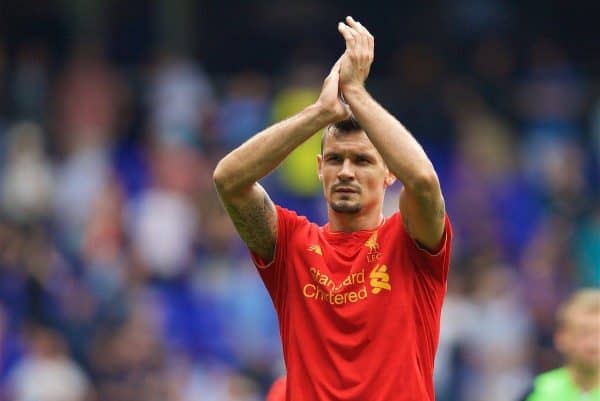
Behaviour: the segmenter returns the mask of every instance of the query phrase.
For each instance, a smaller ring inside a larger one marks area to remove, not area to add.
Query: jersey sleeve
[[[283,301],[282,293],[284,295],[286,282],[285,277],[287,273],[285,267],[290,239],[296,228],[299,218],[295,212],[289,210],[276,205],[278,231],[273,260],[267,263],[258,255],[250,250],[250,254],[253,262],[257,269],[260,276],[277,309]]]
[[[431,252],[421,246],[410,236],[401,219],[400,222],[403,232],[403,239],[410,258],[418,269],[422,269],[422,272],[430,276],[439,282],[446,283],[449,268],[452,238],[452,229],[450,220],[448,214],[445,215],[444,230],[441,243],[436,252]]]

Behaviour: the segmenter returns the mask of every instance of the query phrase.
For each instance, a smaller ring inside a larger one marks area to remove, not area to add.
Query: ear
[[[553,338],[555,347],[562,355],[565,355],[568,351],[568,342],[567,333],[565,333],[565,329],[563,328],[558,328],[555,333]]]
[[[389,187],[390,186],[396,181],[396,177],[386,168],[384,183],[385,188]]]
[[[323,182],[322,181],[322,175],[323,159],[321,154],[317,154],[317,169],[319,181]]]

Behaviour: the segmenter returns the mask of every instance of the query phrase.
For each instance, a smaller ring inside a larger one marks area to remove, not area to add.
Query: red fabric
[[[376,230],[347,233],[331,233],[328,226],[320,227],[284,208],[278,207],[278,238],[273,262],[266,266],[256,255],[252,256],[277,311],[287,373],[286,401],[434,401],[433,364],[439,336],[440,314],[446,287],[452,233],[450,222],[446,216],[444,242],[438,254],[432,255],[418,247],[405,230],[398,212],[386,220]]]
[[[266,401],[284,401],[286,394],[286,377],[280,377],[273,383],[269,391],[267,396]]]

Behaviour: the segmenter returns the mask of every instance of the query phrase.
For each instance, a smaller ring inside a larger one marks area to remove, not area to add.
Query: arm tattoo
[[[254,202],[250,201],[243,204],[237,205],[230,203],[225,203],[225,207],[233,222],[240,236],[247,246],[251,250],[266,260],[272,260],[274,253],[277,234],[277,216],[274,204],[265,192],[264,197],[260,200]]]

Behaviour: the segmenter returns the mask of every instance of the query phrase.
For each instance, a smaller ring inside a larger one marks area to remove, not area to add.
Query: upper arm
[[[217,189],[223,204],[241,238],[246,244],[250,250],[259,256],[267,263],[273,259],[277,237],[277,212],[275,206],[264,189],[260,184],[255,183],[249,189],[235,194],[223,192],[217,184]]]
[[[434,251],[438,249],[443,238],[445,221],[445,205],[439,184],[436,180],[433,184],[429,186],[424,190],[411,190],[403,188],[400,195],[400,209],[404,224],[410,236],[420,245],[430,251]]]

